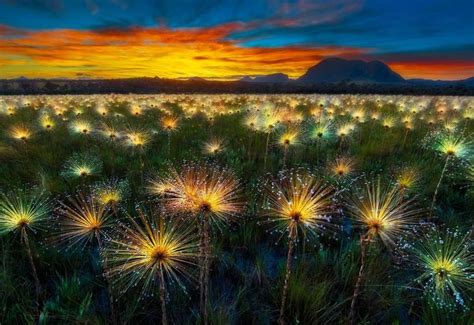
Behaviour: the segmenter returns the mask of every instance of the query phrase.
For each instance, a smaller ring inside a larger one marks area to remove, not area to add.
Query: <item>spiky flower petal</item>
[[[182,278],[190,278],[190,272],[195,263],[197,256],[197,243],[193,228],[176,226],[166,222],[154,215],[139,211],[139,219],[129,217],[129,225],[122,225],[118,229],[116,235],[111,238],[103,252],[109,267],[107,273],[122,291],[126,291],[132,287],[139,286],[143,295],[149,294],[158,282],[161,271],[168,281],[174,281],[181,283]]]

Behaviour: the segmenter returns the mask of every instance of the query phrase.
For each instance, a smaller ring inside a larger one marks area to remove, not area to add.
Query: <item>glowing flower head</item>
[[[434,230],[432,230],[425,234],[423,240],[417,240],[409,249],[415,265],[421,274],[416,280],[425,286],[426,294],[440,307],[452,308],[457,305],[463,306],[468,309],[469,302],[464,300],[469,298],[466,292],[471,291],[474,286],[474,257],[473,242],[470,237],[471,233],[462,234],[459,230],[448,230],[444,233]]]
[[[27,141],[32,137],[33,133],[31,129],[23,125],[16,125],[18,126],[14,126],[11,128],[9,133],[11,138],[25,142]]]
[[[403,167],[398,173],[396,177],[396,181],[399,187],[403,190],[412,190],[418,186],[420,180],[420,176],[418,170],[412,167]]]
[[[381,185],[379,180],[366,185],[366,189],[363,197],[356,197],[348,198],[346,206],[348,212],[352,217],[356,225],[362,227],[370,238],[379,237],[386,246],[390,247],[395,244],[395,240],[403,234],[416,223],[416,217],[419,211],[412,208],[413,203],[409,200],[403,200],[403,195],[400,188],[396,186],[384,189]]]
[[[345,157],[340,157],[336,158],[334,162],[332,162],[329,166],[329,170],[331,174],[335,177],[339,178],[343,178],[346,177],[352,173],[354,169],[354,161],[349,157],[347,157],[343,156]]]
[[[125,131],[124,136],[125,136],[124,140],[126,145],[133,148],[144,149],[145,146],[150,142],[151,138],[150,134],[146,131],[143,130],[131,129],[130,128]]]
[[[168,132],[170,132],[176,130],[178,126],[179,118],[175,116],[171,115],[165,115],[161,120],[162,127]]]
[[[172,168],[164,177],[155,181],[151,181],[150,192],[163,195],[165,206],[172,211],[179,213],[190,213],[194,215],[203,214],[207,214],[212,220],[224,222],[242,210],[242,203],[239,197],[240,185],[233,172],[219,167],[208,164],[199,165],[193,164],[183,166],[185,167],[179,172]]]
[[[292,171],[287,175],[281,175],[280,179],[276,181],[272,181],[265,186],[266,202],[263,207],[263,215],[269,217],[268,221],[274,223],[277,230],[284,232],[293,233],[297,234],[299,229],[304,235],[308,229],[308,231],[313,234],[323,230],[329,225],[332,200],[331,201],[332,188],[323,186],[314,176],[307,172]]]
[[[395,124],[394,118],[392,117],[386,117],[382,120],[382,124],[384,128],[388,129],[394,126]]]
[[[50,130],[54,128],[56,124],[55,120],[51,118],[48,114],[42,114],[39,121],[42,128],[46,130]]]
[[[190,272],[198,256],[197,249],[197,243],[194,229],[189,227],[185,228],[173,226],[155,215],[139,212],[139,220],[129,217],[130,225],[123,225],[118,228],[116,235],[111,238],[103,252],[109,266],[107,273],[122,291],[126,291],[132,287],[140,286],[142,295],[148,295],[158,282],[161,275],[167,280],[181,283],[181,278],[191,278]]]
[[[351,123],[346,123],[339,126],[336,131],[337,136],[341,138],[345,138],[349,136],[354,130],[355,129],[355,125]]]
[[[102,163],[97,157],[87,153],[76,153],[68,159],[64,165],[63,169],[62,176],[68,178],[77,178],[93,176],[98,175],[102,170]]]
[[[61,202],[56,211],[59,218],[59,222],[61,229],[59,236],[60,241],[67,241],[72,246],[78,246],[82,247],[88,242],[94,239],[102,237],[105,231],[112,226],[111,215],[104,205],[98,204],[93,197],[86,198],[80,193],[77,197],[71,198],[65,202]]]
[[[451,156],[460,158],[464,158],[469,156],[472,151],[472,143],[464,137],[455,135],[451,133],[446,133],[448,134],[443,134],[439,136],[436,140],[434,145],[435,150],[447,156]]]
[[[358,122],[364,122],[365,112],[363,109],[357,109],[352,111],[351,112],[351,116]]]
[[[260,112],[259,119],[259,129],[266,133],[271,133],[275,131],[280,121],[280,112],[274,108],[270,108]]]
[[[101,115],[102,116],[106,116],[108,114],[109,110],[104,104],[98,104],[96,107],[96,109],[97,113]]]
[[[83,120],[75,120],[70,123],[69,127],[71,132],[76,134],[80,134],[87,135],[93,132],[93,127],[91,123],[87,121]]]
[[[134,116],[139,116],[143,114],[143,108],[140,106],[136,105],[132,105],[130,108],[130,114],[132,114]]]
[[[42,223],[44,223],[49,216],[50,208],[49,202],[40,195],[38,196],[31,195],[24,192],[14,192],[16,193],[3,194],[0,199],[0,234],[11,232],[23,232],[27,230],[32,230],[41,229]]]
[[[322,120],[310,128],[309,135],[310,138],[317,141],[324,140],[328,140],[333,137],[334,133],[333,126],[333,122],[329,120]]]
[[[223,139],[214,137],[215,138],[212,138],[208,141],[204,143],[203,148],[203,153],[207,155],[215,155],[221,152],[225,149],[225,142]]]
[[[258,121],[259,117],[258,114],[257,114],[253,112],[249,112],[245,117],[244,121],[244,125],[252,130],[256,130],[258,126]]]
[[[120,138],[121,134],[119,130],[114,126],[110,124],[105,124],[104,122],[101,127],[99,133],[104,137],[109,140],[114,141]]]
[[[92,191],[95,199],[100,205],[107,206],[115,206],[125,200],[128,195],[129,187],[128,181],[125,180],[121,181],[114,179],[113,180],[105,182],[98,184],[94,187]]]
[[[277,144],[281,146],[287,148],[290,146],[296,145],[300,143],[299,138],[299,132],[295,129],[288,129],[280,135],[279,136]]]

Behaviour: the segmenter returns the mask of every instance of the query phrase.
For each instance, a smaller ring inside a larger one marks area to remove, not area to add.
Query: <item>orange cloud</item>
[[[5,37],[0,44],[0,62],[4,66],[0,69],[2,77],[16,77],[20,75],[31,77],[73,77],[78,73],[86,73],[99,77],[116,77],[156,76],[171,78],[177,78],[191,76],[199,76],[207,78],[224,78],[236,75],[251,75],[280,72],[288,73],[292,78],[301,75],[307,68],[326,56],[363,54],[365,50],[347,47],[300,48],[296,47],[266,48],[245,48],[225,38],[231,33],[247,28],[239,23],[232,23],[209,28],[189,28],[185,29],[153,28],[110,29],[95,31],[67,30],[28,31],[17,37]]]
[[[371,50],[351,47],[326,46],[317,48],[299,47],[260,48],[256,47],[243,47],[226,37],[235,32],[247,29],[247,25],[240,23],[230,23],[209,28],[190,28],[172,29],[163,27],[153,28],[104,29],[95,31],[61,29],[63,30],[27,31],[14,29],[7,26],[0,26],[0,78],[24,76],[32,78],[39,77],[68,77],[73,78],[80,75],[87,75],[104,78],[115,78],[149,76],[158,76],[166,78],[183,78],[193,76],[199,76],[205,78],[230,79],[243,75],[256,75],[283,72],[292,77],[299,77],[311,66],[328,56],[359,57],[369,54]],[[450,79],[454,76],[458,78],[473,75],[472,66],[468,69],[468,62],[427,62],[392,62],[390,66],[405,77],[418,77]]]

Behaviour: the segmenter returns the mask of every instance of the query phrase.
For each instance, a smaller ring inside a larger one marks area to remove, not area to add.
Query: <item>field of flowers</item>
[[[386,324],[413,323],[436,324],[472,324],[474,283],[473,223],[474,199],[474,98],[468,97],[345,95],[80,95],[76,96],[0,96],[0,324],[84,324],[160,323],[183,324]]]

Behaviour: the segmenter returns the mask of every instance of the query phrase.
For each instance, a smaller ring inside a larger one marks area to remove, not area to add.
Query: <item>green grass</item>
[[[261,108],[267,100],[286,108],[289,96],[256,97],[242,96],[136,96],[134,102],[157,103],[160,109],[147,108],[140,117],[131,115],[128,108],[131,97],[121,96],[114,102],[108,96],[110,112],[105,118],[87,106],[87,101],[93,105],[102,98],[85,96],[49,97],[32,98],[35,108],[19,106],[16,98],[0,97],[0,169],[0,190],[5,193],[20,188],[36,188],[47,193],[55,202],[79,191],[89,193],[91,185],[114,178],[128,180],[130,194],[118,215],[133,214],[137,203],[156,205],[143,188],[148,178],[161,173],[171,166],[179,167],[183,162],[208,160],[232,169],[241,180],[246,210],[233,224],[216,231],[213,236],[213,258],[211,270],[211,294],[210,319],[212,324],[272,324],[277,320],[285,268],[287,241],[271,233],[260,214],[262,203],[261,183],[282,170],[283,150],[275,144],[278,132],[272,133],[268,155],[267,168],[263,168],[266,134],[249,130],[242,124],[249,101]],[[414,193],[408,192],[426,217],[445,160],[423,143],[429,133],[441,130],[445,119],[459,121],[458,132],[472,138],[474,121],[463,119],[462,113],[474,104],[471,98],[432,98],[361,96],[344,96],[342,105],[335,107],[336,112],[363,106],[366,112],[379,111],[381,116],[392,115],[396,124],[387,130],[378,119],[374,121],[367,116],[341,145],[337,137],[319,145],[303,136],[303,145],[290,148],[286,168],[308,167],[323,179],[330,180],[326,166],[341,154],[349,155],[355,162],[355,171],[349,180],[336,184],[343,194],[356,193],[363,181],[378,176],[386,183],[394,183],[396,170],[405,165],[416,166],[420,173],[420,183]],[[343,214],[333,218],[343,228],[332,237],[297,245],[285,314],[289,324],[347,323],[353,289],[359,268],[359,235]],[[104,324],[109,314],[108,296],[99,254],[94,243],[82,251],[71,251],[51,243],[57,227],[53,218],[46,230],[34,234],[31,239],[34,256],[43,290],[44,303],[41,310],[41,323],[46,324]],[[370,247],[361,296],[357,306],[357,321],[363,324],[472,324],[472,310],[442,311],[423,296],[423,287],[413,283],[414,271],[380,244]],[[0,324],[34,323],[34,284],[30,274],[28,261],[18,236],[2,237],[0,249]],[[452,160],[438,194],[434,222],[441,227],[469,229],[473,223],[474,195],[466,173],[472,154],[466,161]],[[86,135],[71,133],[68,126],[76,117],[74,111],[78,107],[84,111],[80,118],[91,122],[96,129],[105,121],[122,130],[129,126],[148,130],[153,135],[142,153],[99,136],[96,132]],[[141,298],[138,287],[125,292],[117,292],[116,299],[121,321],[129,323],[155,323],[161,320],[159,293]],[[194,281],[184,287],[169,285],[167,301],[169,322],[179,324],[199,324],[199,289]],[[61,173],[67,160],[75,154],[86,152],[100,160],[103,167],[98,175],[81,179],[66,179]],[[421,100],[426,106],[414,115],[413,130],[406,132],[397,109],[404,103],[415,106]],[[437,125],[429,125],[426,120],[435,114],[436,103],[443,100],[463,102],[461,110],[439,114]],[[63,117],[53,116],[56,124],[52,130],[42,129],[38,122],[40,115],[60,105],[68,108]],[[202,144],[213,136],[225,138],[226,149],[213,158],[202,153]],[[168,154],[168,134],[160,127],[160,119],[168,111],[181,116],[178,130],[171,132]],[[8,134],[11,127],[21,123],[35,131],[26,143],[13,139]],[[305,113],[300,129],[310,121],[309,113],[314,106],[309,97],[297,96],[297,111]],[[2,114],[2,104],[16,107],[14,115]],[[347,115],[335,117],[335,122],[354,120]],[[192,113],[190,109],[203,104],[202,112]],[[378,110],[374,101],[381,98],[382,105]],[[357,105],[347,103],[347,98],[358,101]],[[114,117],[112,112],[121,113],[122,117]],[[205,113],[212,112],[212,121]]]

